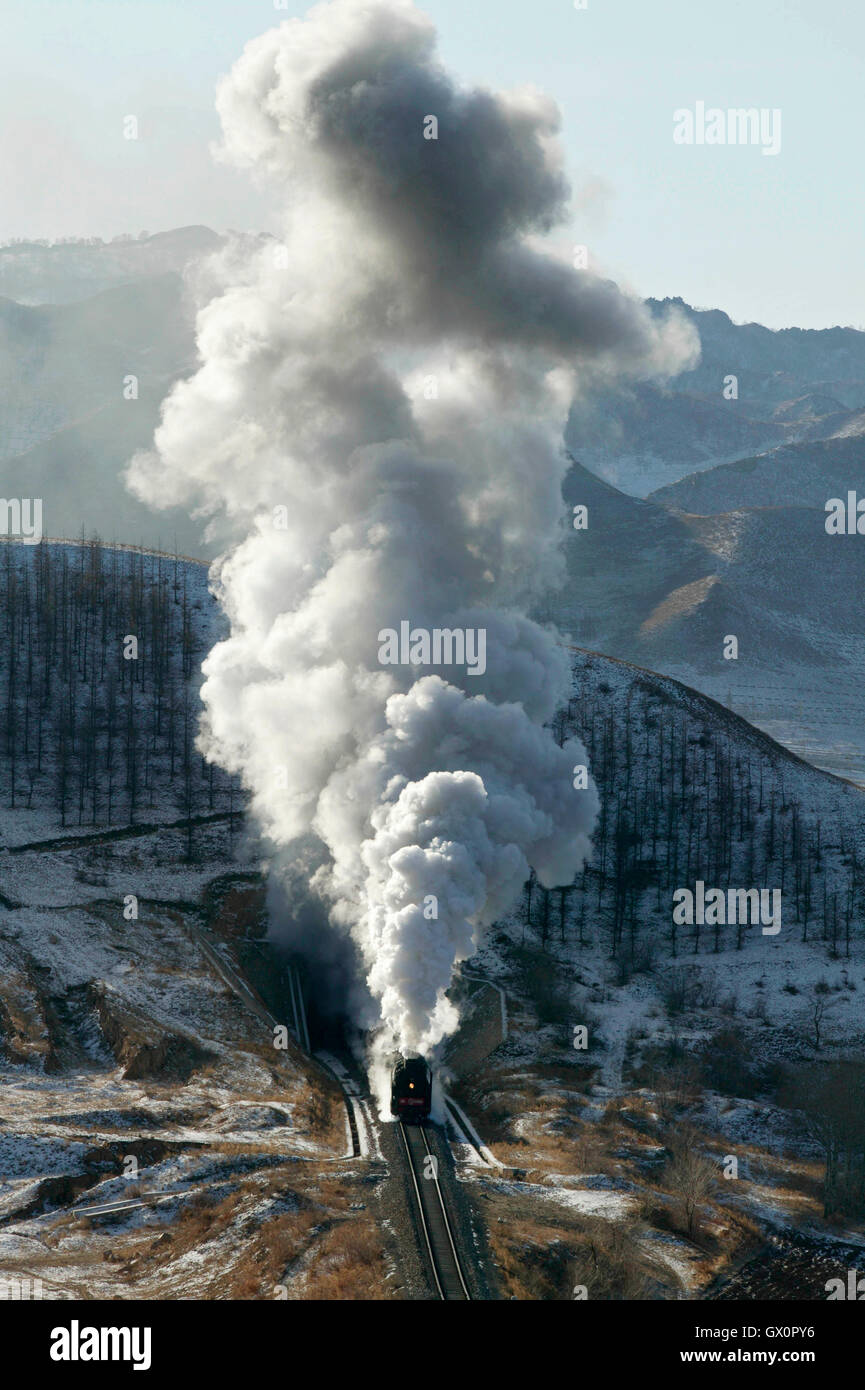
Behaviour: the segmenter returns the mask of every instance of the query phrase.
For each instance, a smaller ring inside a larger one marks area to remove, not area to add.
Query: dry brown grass
[[[218,1273],[211,1284],[211,1297],[252,1300],[300,1297],[315,1300],[381,1299],[393,1296],[385,1282],[388,1273],[382,1239],[369,1213],[351,1212],[350,1201],[357,1196],[354,1186],[335,1179],[300,1175],[294,1180],[292,1194],[297,1209],[261,1219],[260,1206],[263,1195],[285,1197],[285,1173],[275,1172],[252,1190],[242,1189],[215,1202],[205,1194],[187,1204],[170,1230],[170,1241],[156,1239],[149,1244],[141,1271],[154,1275],[153,1265],[162,1265],[169,1274],[175,1261],[192,1249],[207,1255],[209,1247]],[[136,1246],[132,1256],[140,1255],[140,1246]]]
[[[292,1165],[253,1175],[238,1175],[238,1189],[222,1196],[203,1191],[182,1204],[170,1226],[112,1232],[110,1224],[100,1220],[75,1222],[74,1229],[90,1231],[86,1261],[77,1245],[66,1254],[59,1249],[44,1255],[53,1268],[68,1263],[85,1282],[75,1281],[78,1297],[102,1296],[88,1292],[86,1267],[98,1267],[97,1278],[111,1287],[111,1296],[150,1299],[185,1297],[256,1300],[302,1297],[316,1299],[377,1299],[399,1296],[386,1281],[388,1270],[382,1239],[371,1212],[351,1210],[358,1193],[355,1184]],[[201,1258],[192,1284],[186,1257],[191,1251]],[[71,1226],[53,1232],[62,1241]]]
[[[286,1273],[294,1263],[301,1259],[314,1237],[312,1233],[322,1224],[321,1212],[309,1207],[290,1213],[285,1213],[267,1222],[262,1229],[263,1243],[257,1241],[250,1244],[235,1263],[232,1273],[232,1298],[245,1300],[279,1297],[286,1289]]]
[[[570,1299],[575,1284],[585,1285],[590,1299],[674,1297],[684,1275],[676,1267],[679,1260],[688,1266],[691,1292],[704,1288],[716,1274],[725,1274],[764,1245],[758,1218],[748,1213],[748,1190],[765,1186],[791,1219],[820,1219],[821,1164],[733,1142],[721,1132],[722,1121],[701,1130],[694,1140],[716,1180],[697,1195],[698,1217],[682,1213],[682,1197],[663,1162],[663,1149],[672,1152],[682,1128],[693,1116],[702,1092],[699,1073],[688,1056],[673,1061],[659,1056],[640,1078],[641,1094],[635,1090],[610,1100],[599,1119],[586,1119],[577,1091],[583,1091],[581,1072],[553,1065],[511,1075],[494,1062],[464,1080],[465,1102],[478,1129],[501,1161],[535,1184],[551,1173],[599,1173],[632,1182],[639,1202],[632,1215],[616,1221],[570,1213],[551,1218],[529,1188],[483,1203],[489,1222],[490,1243],[499,1267],[503,1296],[524,1299]],[[677,1236],[678,1261],[666,1263],[653,1257],[653,1251],[665,1248],[652,1239],[653,1233]],[[724,1181],[723,1155],[739,1156],[740,1178]],[[570,1265],[563,1272],[562,1251],[569,1251]]]
[[[589,1300],[643,1299],[658,1296],[659,1289],[670,1288],[671,1274],[643,1248],[644,1227],[636,1216],[614,1221],[590,1217],[576,1217],[554,1223],[522,1217],[506,1218],[490,1227],[490,1245],[498,1266],[503,1297],[521,1300],[572,1300],[584,1291]]]
[[[307,1284],[302,1296],[305,1300],[322,1301],[381,1301],[396,1297],[396,1292],[386,1281],[388,1271],[380,1236],[370,1223],[353,1219],[341,1223],[330,1230],[317,1249],[309,1267]]]
[[[502,1296],[509,1299],[530,1300],[567,1299],[573,1295],[567,1276],[567,1267],[574,1251],[562,1241],[562,1228],[539,1221],[503,1217],[503,1224],[494,1223],[489,1230],[490,1249],[497,1265]]]

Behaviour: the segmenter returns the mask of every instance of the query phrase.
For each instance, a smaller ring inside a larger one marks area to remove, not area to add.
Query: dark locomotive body
[[[427,1119],[430,1113],[432,1100],[432,1073],[426,1061],[419,1056],[405,1058],[399,1057],[393,1067],[391,1093],[391,1114],[406,1122],[417,1122]]]

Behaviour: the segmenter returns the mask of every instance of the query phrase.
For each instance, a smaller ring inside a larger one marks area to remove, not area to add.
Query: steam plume
[[[538,594],[561,582],[562,432],[578,377],[676,371],[691,348],[686,332],[673,320],[658,327],[636,300],[539,249],[536,238],[561,220],[568,196],[555,141],[557,108],[536,91],[497,93],[457,88],[436,60],[434,28],[408,0],[333,0],[251,42],[217,93],[226,157],[277,183],[285,199],[282,243],[233,248],[211,267],[221,286],[198,316],[199,370],[168,397],[152,451],[131,461],[132,490],[155,505],[185,505],[234,525],[239,541],[214,567],[214,584],[232,629],[204,663],[202,751],[245,779],[260,828],[273,847],[274,869],[288,878],[306,865],[310,892],[328,905],[331,922],[350,934],[363,965],[381,1037],[405,1050],[433,1048],[456,1024],[446,993],[455,963],[473,954],[481,930],[511,905],[532,866],[546,887],[569,882],[584,860],[597,809],[595,789],[574,791],[572,769],[586,757],[575,740],[560,749],[544,726],[569,692],[569,667],[555,636],[523,616]],[[379,633],[407,618],[414,628],[485,629],[487,670],[380,665]]]

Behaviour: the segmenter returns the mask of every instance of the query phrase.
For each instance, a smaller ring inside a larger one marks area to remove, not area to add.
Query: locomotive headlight
[[[414,1083],[410,1082],[409,1083],[409,1089],[414,1089]]]

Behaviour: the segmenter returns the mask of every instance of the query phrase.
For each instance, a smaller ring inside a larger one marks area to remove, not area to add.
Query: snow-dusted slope
[[[76,241],[71,239],[56,243],[16,241],[0,248],[0,295],[31,305],[73,303],[115,286],[157,275],[182,272],[191,261],[218,248],[223,240],[206,226],[190,226],[152,235],[118,237],[107,243],[97,238]]]
[[[249,952],[278,970],[263,941],[267,923],[257,850],[243,833],[241,792],[219,771],[212,778],[193,746],[199,706],[200,660],[220,631],[204,567],[163,557],[88,547],[6,545],[0,554],[3,630],[0,658],[5,733],[0,743],[0,1298],[20,1297],[18,1281],[40,1279],[44,1298],[254,1298],[327,1296],[360,1276],[371,1297],[388,1296],[383,1243],[353,1186],[371,1177],[367,1167],[341,1174],[346,1146],[345,1111],[337,1087],[288,1034],[279,1044],[266,1010],[228,987]],[[137,660],[123,660],[125,637],[139,637]]]
[[[666,383],[637,383],[574,403],[565,440],[583,464],[629,494],[640,496],[673,484],[689,474],[784,444],[826,438],[844,428],[865,405],[865,333],[851,328],[770,330],[758,324],[735,324],[721,310],[697,310],[679,300],[647,301],[657,315],[674,309],[691,323],[700,336],[701,356],[697,366]]]
[[[692,474],[652,493],[650,500],[687,512],[706,514],[748,507],[811,507],[825,514],[825,504],[830,497],[846,497],[849,489],[865,491],[865,454],[862,413],[849,415],[838,432],[825,439],[780,446],[755,456],[745,457]]]
[[[671,675],[727,703],[820,766],[865,782],[865,734],[862,722],[862,692],[865,675],[865,615],[857,599],[865,574],[865,555],[860,538],[828,535],[824,511],[798,502],[701,516],[673,511],[653,501],[627,497],[575,463],[565,483],[566,504],[588,506],[588,528],[569,531],[565,542],[568,581],[540,610],[578,643]],[[738,656],[726,657],[729,636],[738,639]]]

